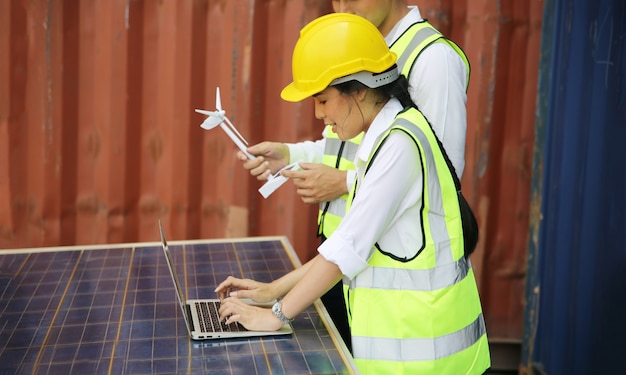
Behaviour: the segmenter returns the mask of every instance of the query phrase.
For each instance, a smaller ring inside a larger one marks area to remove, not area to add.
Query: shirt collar
[[[401,112],[403,108],[401,104],[397,98],[391,98],[383,107],[373,120],[369,128],[365,133],[357,153],[357,158],[363,161],[367,161],[378,137],[388,129],[399,112]]]
[[[415,23],[424,21],[419,10],[418,6],[409,6],[410,11],[400,20],[396,24],[389,33],[385,37],[386,45],[390,45],[398,39],[406,29],[410,26]]]

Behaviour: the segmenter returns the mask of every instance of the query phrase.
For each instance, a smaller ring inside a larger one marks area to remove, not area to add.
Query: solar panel
[[[73,248],[59,248],[54,251],[0,251],[0,373],[102,373],[205,373],[211,371],[227,374],[318,373],[350,373],[355,366],[334,331],[326,329],[327,316],[324,309],[312,306],[297,316],[293,323],[294,334],[287,336],[225,340],[198,343],[189,339],[180,311],[173,298],[174,288],[159,244],[140,244],[136,246],[121,246]],[[210,296],[217,284],[229,275],[252,278],[261,281],[272,281],[294,268],[294,255],[284,238],[267,238],[218,241],[192,241],[171,243],[180,278],[185,280],[182,286],[188,299]]]

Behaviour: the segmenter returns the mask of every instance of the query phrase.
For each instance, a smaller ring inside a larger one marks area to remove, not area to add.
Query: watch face
[[[273,305],[272,310],[275,316],[281,321],[285,324],[287,324],[291,321],[283,315],[282,310],[282,305],[279,300],[279,302],[277,302]]]

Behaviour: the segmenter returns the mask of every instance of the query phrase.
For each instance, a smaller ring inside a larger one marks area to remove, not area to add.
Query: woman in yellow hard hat
[[[319,254],[305,265],[270,283],[230,277],[215,289],[223,300],[219,315],[229,323],[237,321],[249,329],[276,330],[310,305],[343,277],[355,361],[361,373],[384,374],[482,374],[490,365],[488,344],[479,296],[472,268],[466,255],[457,180],[449,161],[428,122],[411,101],[406,78],[398,73],[395,54],[389,50],[380,32],[369,22],[359,16],[337,13],[318,18],[303,28],[294,51],[292,64],[293,82],[282,90],[282,99],[295,102],[313,96],[316,117],[332,128],[341,140],[350,139],[364,131],[363,139],[354,160],[357,177],[349,196],[347,213],[335,232],[318,248]],[[238,299],[243,296],[263,303],[279,298],[271,310],[247,305]]]

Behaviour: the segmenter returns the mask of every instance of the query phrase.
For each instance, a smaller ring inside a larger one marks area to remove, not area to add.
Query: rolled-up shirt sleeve
[[[356,171],[354,170],[347,170],[346,177],[346,182],[347,190],[350,191],[352,190],[353,185],[356,178]]]
[[[368,266],[367,260],[362,258],[356,251],[357,244],[355,242],[351,232],[344,232],[336,231],[318,248],[318,252],[327,260],[338,265],[343,274],[351,278],[358,274]],[[344,251],[335,251],[338,249],[342,249]]]

